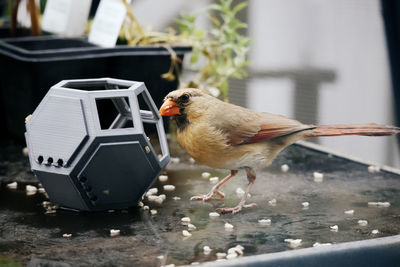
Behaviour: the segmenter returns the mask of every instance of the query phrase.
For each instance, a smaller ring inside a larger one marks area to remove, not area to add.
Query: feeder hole
[[[42,164],[44,159],[43,156],[39,156],[37,160],[38,160],[39,164]]]
[[[53,158],[51,157],[50,156],[47,160],[48,165],[49,164],[52,164],[53,162]]]
[[[58,166],[62,167],[63,165],[64,164],[62,159],[58,159],[57,162]]]
[[[87,192],[91,192],[92,191],[92,187],[90,186],[86,186],[85,189]]]
[[[115,97],[113,98],[100,98],[96,99],[96,104],[98,116],[100,124],[100,128],[103,130],[115,129],[124,128],[132,128],[134,127],[132,119],[131,111],[128,97]],[[116,121],[118,123],[113,123]]]

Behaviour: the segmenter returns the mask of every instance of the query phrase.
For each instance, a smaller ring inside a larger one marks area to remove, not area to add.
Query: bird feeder
[[[25,136],[29,153],[29,158],[32,171],[42,184],[49,196],[51,202],[65,208],[88,211],[115,209],[120,209],[135,205],[160,172],[168,163],[170,158],[162,120],[152,99],[143,82],[103,78],[101,79],[69,80],[61,81],[50,89],[27,122]]]

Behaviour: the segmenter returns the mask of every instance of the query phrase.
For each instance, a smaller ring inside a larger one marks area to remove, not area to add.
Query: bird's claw
[[[243,207],[244,208],[248,208],[253,207],[257,205],[256,203],[252,203],[250,204],[240,204],[235,207],[231,208],[218,208],[217,211],[223,214],[224,213],[230,213],[235,214],[241,211]]]
[[[221,200],[226,195],[222,192],[218,190],[213,190],[208,193],[209,194],[204,195],[194,196],[189,199],[192,200],[198,200],[207,201],[211,199],[214,194],[219,195]]]

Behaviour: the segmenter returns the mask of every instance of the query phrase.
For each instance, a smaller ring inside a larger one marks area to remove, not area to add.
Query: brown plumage
[[[224,183],[235,175],[239,169],[245,169],[249,183],[245,194],[237,207],[220,209],[221,212],[238,212],[244,207],[254,206],[256,204],[245,205],[247,194],[254,183],[256,176],[254,168],[268,166],[280,151],[297,141],[310,137],[325,136],[352,135],[380,136],[399,133],[400,129],[396,127],[373,124],[343,125],[317,126],[303,124],[297,121],[278,115],[253,111],[221,101],[202,90],[196,89],[179,89],[168,94],[160,110],[160,116],[172,116],[178,125],[177,138],[179,143],[196,161],[214,168],[231,170],[231,174],[214,186],[208,194],[191,198],[205,201],[210,199],[215,193],[223,198],[224,194],[218,190]]]

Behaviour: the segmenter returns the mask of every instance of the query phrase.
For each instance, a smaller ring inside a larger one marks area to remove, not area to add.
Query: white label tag
[[[99,5],[90,31],[88,40],[92,43],[104,47],[114,47],[116,43],[121,27],[126,15],[126,9],[122,1],[123,0],[102,0]],[[128,3],[131,1],[127,1]]]
[[[91,0],[47,0],[47,1],[43,17],[42,29],[46,31],[66,36],[78,36],[83,35],[89,12],[91,3]]]

